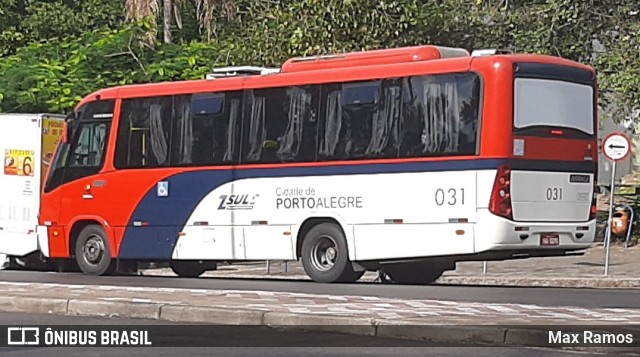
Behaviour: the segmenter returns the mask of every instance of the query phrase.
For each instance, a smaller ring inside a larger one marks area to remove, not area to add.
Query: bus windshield
[[[67,141],[59,141],[59,145],[51,162],[51,167],[50,167],[45,185],[45,192],[48,192],[62,183],[63,172],[69,149],[69,140],[71,140],[72,135],[68,135],[73,131],[73,127],[75,123],[76,112],[71,112],[65,119],[66,124],[64,130],[67,130],[66,137],[67,135]]]
[[[516,130],[537,127],[557,127],[576,130],[588,135],[594,135],[594,88],[589,85],[556,80],[529,78],[516,78],[514,86],[514,125]]]
[[[68,121],[69,133],[66,143],[61,143],[52,166],[45,187],[45,192],[49,192],[64,183],[98,173],[104,162],[104,156],[115,101],[96,101],[83,105],[73,115],[72,120]]]

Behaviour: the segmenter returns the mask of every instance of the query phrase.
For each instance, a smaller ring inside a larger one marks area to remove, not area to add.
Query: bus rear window
[[[594,95],[593,88],[589,85],[568,82],[557,80],[526,78],[515,78],[514,125],[516,130],[537,127],[553,127],[574,129],[589,135],[594,135]]]

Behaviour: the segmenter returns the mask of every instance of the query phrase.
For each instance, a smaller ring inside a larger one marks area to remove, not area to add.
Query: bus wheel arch
[[[70,251],[75,261],[82,272],[92,275],[106,275],[111,273],[115,270],[116,264],[114,257],[112,244],[109,235],[102,225],[96,221],[90,220],[83,220],[73,224],[70,234]]]
[[[356,282],[364,273],[364,271],[355,271],[349,257],[349,252],[347,239],[343,227],[333,218],[321,217],[323,218],[311,218],[303,223],[298,233],[296,248],[297,256],[301,259],[305,271],[314,281],[327,283],[336,282]]]
[[[320,216],[316,217],[311,217],[306,219],[299,227],[296,233],[296,239],[295,243],[296,245],[295,256],[296,260],[301,258],[301,251],[304,238],[311,229],[315,226],[324,223],[332,223],[340,227],[347,241],[349,257],[350,260],[353,260],[355,256],[353,248],[353,238],[343,227],[347,224],[339,218],[334,217],[330,216]]]
[[[118,248],[115,243],[114,231],[104,224],[100,223],[101,219],[97,217],[80,217],[76,221],[71,222],[71,229],[68,235],[68,244],[69,254],[71,258],[75,257],[75,250],[76,243],[80,233],[86,226],[91,225],[98,225],[105,231],[106,237],[110,244],[111,253],[114,257],[117,256]]]

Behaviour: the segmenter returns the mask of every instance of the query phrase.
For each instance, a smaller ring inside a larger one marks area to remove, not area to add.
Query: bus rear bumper
[[[48,232],[48,228],[45,226],[37,226],[36,232],[30,231],[25,232],[5,230],[0,230],[0,254],[4,254],[9,256],[22,257],[39,251],[43,256],[48,257],[49,255]]]
[[[0,254],[5,254],[11,256],[15,256],[22,257],[37,251],[38,249],[38,234],[35,232],[21,232],[5,230],[0,230]]]
[[[557,251],[564,251],[579,250],[589,248],[595,240],[596,228],[596,219],[586,222],[518,222],[505,219],[492,214],[486,209],[478,210],[474,247],[476,253],[491,251],[513,250],[520,251],[536,250],[537,255],[543,255],[546,250],[551,256]]]

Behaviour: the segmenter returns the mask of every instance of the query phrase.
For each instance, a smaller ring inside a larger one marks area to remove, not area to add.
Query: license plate
[[[559,235],[557,234],[542,234],[540,244],[543,246],[555,246],[559,245],[559,240],[560,242]]]

